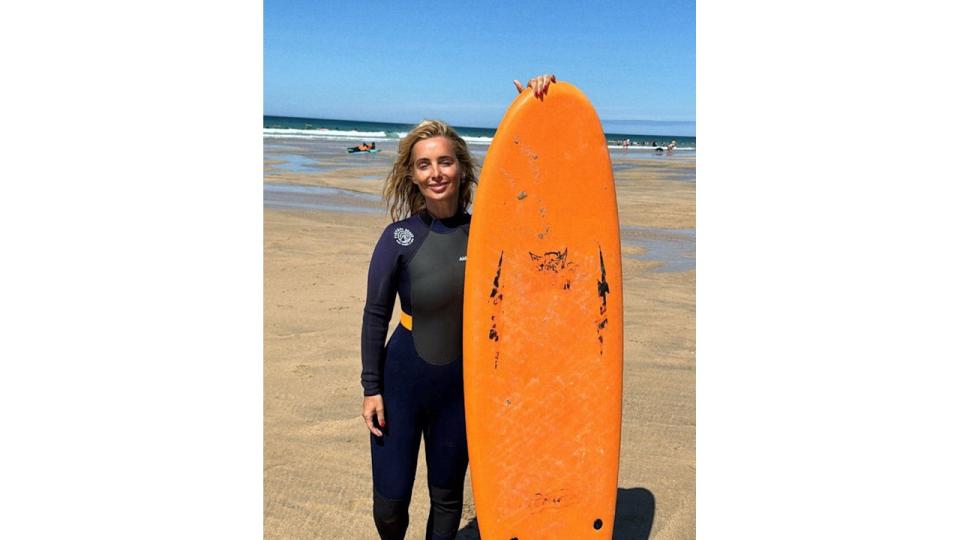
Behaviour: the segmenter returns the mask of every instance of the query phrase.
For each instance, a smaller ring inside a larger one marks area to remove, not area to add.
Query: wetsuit
[[[408,508],[415,477],[420,440],[424,438],[431,506],[427,529],[427,540],[454,539],[462,513],[464,478],[468,461],[464,417],[462,375],[462,318],[463,284],[470,216],[462,212],[449,219],[433,219],[425,212],[387,226],[377,243],[370,265],[361,339],[362,371],[361,380],[365,396],[382,394],[387,424],[381,437],[371,436],[375,523],[382,539],[403,539],[408,523]],[[384,343],[396,295],[400,298],[403,317],[384,349]]]

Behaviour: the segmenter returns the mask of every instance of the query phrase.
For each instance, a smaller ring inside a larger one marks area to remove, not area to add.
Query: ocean
[[[287,117],[264,115],[264,137],[294,139],[315,139],[350,142],[373,141],[395,141],[405,136],[416,124],[373,122],[346,120]],[[610,148],[620,148],[623,140],[630,139],[633,148],[652,151],[659,146],[664,146],[673,140],[677,141],[677,151],[696,151],[696,138],[687,136],[671,136],[636,133],[605,133]],[[485,146],[490,144],[496,131],[495,129],[460,126],[453,126],[468,144]]]

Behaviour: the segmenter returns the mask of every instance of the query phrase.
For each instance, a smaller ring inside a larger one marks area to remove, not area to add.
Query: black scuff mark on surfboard
[[[541,273],[545,274],[544,278],[554,282],[557,288],[564,290],[570,290],[572,287],[572,281],[575,276],[575,268],[577,265],[568,257],[569,249],[566,247],[553,251],[547,251],[542,254],[527,251],[529,256],[534,265],[534,268]]]
[[[499,288],[499,282],[502,269],[503,255],[503,249],[501,252],[498,263],[496,274],[493,280],[493,286],[492,290],[490,294],[490,298],[496,298]]]
[[[601,276],[598,282],[598,294],[602,300],[600,307],[600,318],[597,325],[597,334],[600,347],[600,355],[603,356],[603,346],[604,342],[603,331],[608,323],[608,319],[606,315],[607,307],[607,296],[610,292],[609,284],[606,279],[606,272],[602,249],[598,246]]]
[[[598,282],[598,295],[602,298],[601,315],[606,312],[607,304],[607,300],[606,296],[610,291],[609,285],[606,279],[606,273],[602,250],[602,247],[599,251],[601,275],[601,278]]]
[[[562,250],[552,251],[545,252],[542,256],[531,252],[527,252],[536,265],[539,271],[550,271],[554,273],[558,273],[566,268],[568,251],[566,247]]]
[[[501,308],[500,305],[503,299],[503,295],[500,281],[502,269],[504,251],[501,250],[496,273],[492,283],[492,289],[489,297],[492,303],[495,307],[495,312],[490,316],[491,325],[488,331],[488,338],[497,344],[494,353],[494,369],[497,369],[499,361],[499,351],[498,344],[500,340],[500,333],[497,327],[497,317]]]

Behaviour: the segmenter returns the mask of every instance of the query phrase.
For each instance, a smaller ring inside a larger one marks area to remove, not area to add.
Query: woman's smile
[[[444,182],[428,183],[427,187],[432,191],[439,194],[446,190],[450,183],[449,181],[442,181]]]

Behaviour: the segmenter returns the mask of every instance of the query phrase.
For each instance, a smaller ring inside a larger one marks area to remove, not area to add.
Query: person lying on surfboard
[[[360,152],[369,150],[373,147],[366,144],[366,142],[362,142],[359,146],[352,147],[347,150],[350,152]]]
[[[408,514],[421,438],[425,445],[430,506],[427,528],[428,538],[452,540],[456,536],[462,512],[464,481],[468,461],[462,383],[462,311],[464,272],[470,216],[467,212],[479,174],[465,141],[452,127],[440,121],[426,119],[410,131],[398,144],[397,157],[386,178],[383,193],[393,222],[384,229],[372,253],[361,334],[362,385],[363,389],[362,416],[369,430],[373,475],[373,521],[382,540],[403,539],[409,522]],[[555,75],[540,75],[527,82],[537,98],[544,99]],[[396,297],[400,297],[401,321],[384,347]],[[518,92],[524,91],[519,81],[514,80]]]

